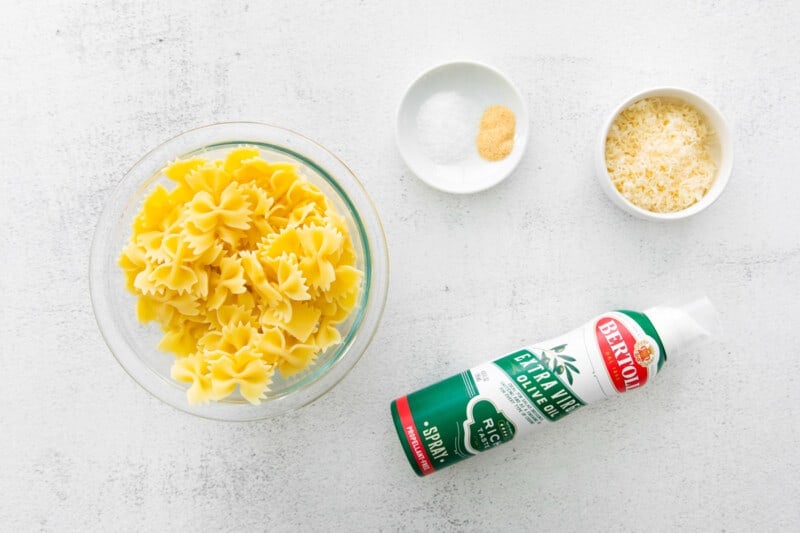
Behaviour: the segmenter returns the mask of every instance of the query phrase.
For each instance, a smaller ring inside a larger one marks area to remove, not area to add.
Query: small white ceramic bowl
[[[449,193],[471,193],[482,191],[498,184],[511,174],[521,160],[527,144],[529,132],[528,112],[521,94],[509,79],[496,70],[484,64],[473,62],[454,62],[443,64],[424,72],[409,87],[399,105],[397,116],[396,135],[399,152],[408,166],[418,178],[432,187]],[[432,98],[447,92],[453,99],[457,100],[466,122],[474,123],[474,132],[469,139],[464,139],[463,157],[457,160],[439,161],[432,157],[430,148],[420,136],[418,121],[421,109]],[[516,120],[513,151],[503,160],[491,162],[481,158],[475,145],[482,113],[488,107],[494,105],[504,105],[514,113]]]
[[[648,90],[635,94],[620,104],[611,114],[605,123],[598,140],[595,151],[596,173],[602,187],[614,204],[632,215],[644,219],[661,221],[683,219],[703,211],[717,200],[728,183],[732,171],[733,157],[732,138],[724,118],[716,107],[699,95],[689,90],[671,87],[663,87]],[[710,146],[712,156],[717,166],[717,174],[711,187],[702,199],[684,210],[668,213],[661,213],[649,211],[633,204],[619,192],[613,184],[607,170],[605,155],[606,140],[610,127],[619,114],[635,102],[649,97],[659,97],[683,101],[691,105],[701,112],[708,121],[710,126],[716,135],[716,143]]]

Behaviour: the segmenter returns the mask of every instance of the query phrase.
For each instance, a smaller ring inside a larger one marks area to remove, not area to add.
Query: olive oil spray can
[[[451,377],[395,400],[391,404],[391,412],[402,447],[411,466],[418,475],[424,476],[551,424],[589,404],[645,386],[657,375],[669,356],[673,356],[719,334],[720,328],[716,310],[705,296],[683,304],[657,306],[642,312],[623,310],[601,314],[583,326],[561,336],[524,348]]]

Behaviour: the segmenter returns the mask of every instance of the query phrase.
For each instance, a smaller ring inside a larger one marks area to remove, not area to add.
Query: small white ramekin
[[[523,96],[509,78],[489,65],[472,61],[455,61],[437,66],[421,74],[408,88],[401,101],[397,111],[396,138],[399,151],[410,170],[421,180],[433,188],[449,193],[468,194],[483,191],[499,184],[514,171],[525,153],[529,132],[528,113]],[[513,149],[507,157],[499,161],[488,161],[480,157],[476,149],[466,152],[462,160],[444,163],[434,161],[427,154],[418,136],[417,117],[421,107],[427,99],[440,92],[455,93],[468,102],[472,112],[476,137],[482,112],[491,105],[505,105],[515,114],[516,122]]]
[[[640,92],[623,101],[610,115],[606,121],[597,142],[595,153],[596,173],[602,187],[614,204],[630,214],[639,218],[659,221],[683,219],[703,211],[717,200],[728,183],[732,171],[733,157],[732,137],[725,121],[718,109],[699,95],[689,90],[671,87],[660,87]],[[635,102],[648,97],[661,97],[684,101],[699,110],[705,117],[715,133],[717,142],[711,146],[711,155],[717,165],[717,174],[711,188],[700,201],[683,210],[669,213],[652,212],[635,205],[622,195],[613,184],[607,170],[605,155],[606,140],[610,127],[621,112]]]

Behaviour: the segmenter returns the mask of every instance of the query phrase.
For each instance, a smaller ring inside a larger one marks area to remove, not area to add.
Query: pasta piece
[[[226,355],[221,357],[211,365],[211,383],[213,395],[216,399],[221,399],[230,395],[234,390],[238,386],[241,395],[252,404],[258,405],[272,379],[273,369],[257,356],[247,352],[240,352],[232,356]]]
[[[357,301],[357,292],[350,292],[343,297],[337,300],[337,312],[330,316],[331,320],[335,323],[339,323],[345,320],[350,313],[354,308]]]
[[[136,240],[136,245],[143,251],[146,258],[152,262],[162,263],[170,259],[167,251],[163,249],[164,232],[161,230],[153,230],[139,233]]]
[[[198,282],[197,274],[189,262],[192,254],[186,241],[182,239],[180,234],[169,234],[162,239],[160,248],[166,261],[155,267],[149,275],[149,279],[157,288],[165,288],[183,293],[191,290],[192,286]]]
[[[180,356],[187,356],[195,352],[197,348],[197,327],[184,323],[182,326],[168,329],[165,333],[161,341],[158,345],[158,348],[163,351],[174,353]]]
[[[249,291],[242,294],[236,295],[235,304],[243,307],[251,312],[255,310],[257,306],[255,297],[252,292]]]
[[[324,320],[320,325],[317,333],[314,339],[314,342],[319,350],[325,350],[331,346],[341,342],[341,335],[334,322],[330,320]]]
[[[225,351],[229,353],[235,353],[247,346],[258,342],[260,334],[254,327],[246,324],[227,325],[222,330],[222,334],[217,344],[217,349]]]
[[[234,174],[241,168],[246,160],[251,160],[259,156],[259,151],[252,147],[245,146],[233,150],[227,154],[223,167],[225,171],[230,174]]]
[[[241,294],[246,292],[246,282],[244,278],[244,269],[241,263],[234,258],[230,257],[223,257],[219,266],[219,273],[212,274],[212,289],[211,296],[207,302],[208,309],[212,310],[220,308],[226,301],[229,295],[234,294]]]
[[[274,201],[260,188],[250,185],[244,185],[239,188],[251,206],[250,224],[250,228],[245,231],[245,238],[247,245],[247,249],[252,250],[257,248],[263,241],[266,237],[275,232],[274,228],[271,225],[269,219],[275,207]]]
[[[146,323],[157,319],[159,315],[159,307],[164,304],[152,298],[145,295],[138,297],[136,311],[137,319],[142,323]]]
[[[205,403],[212,399],[213,395],[211,377],[206,361],[201,356],[193,355],[177,360],[173,365],[171,371],[172,378],[181,382],[190,383],[191,385],[187,391],[187,398],[190,404],[196,404]]]
[[[171,295],[164,301],[164,305],[174,308],[177,312],[186,317],[196,316],[201,313],[200,302],[190,294],[186,293],[185,294],[171,293],[167,292],[166,294]]]
[[[271,166],[273,171],[269,179],[269,191],[272,197],[278,199],[282,198],[284,194],[288,191],[291,186],[298,178],[296,174],[294,166],[289,164],[279,164]]]
[[[308,203],[294,208],[290,213],[286,223],[286,228],[295,228],[303,225],[307,223],[318,223],[321,221],[316,210],[316,205],[312,203]]]
[[[207,269],[204,265],[196,263],[191,264],[197,278],[197,282],[193,287],[191,293],[196,299],[205,299],[208,297],[209,285],[209,273]]]
[[[184,184],[181,184],[169,192],[169,199],[170,203],[179,208],[172,213],[180,214],[180,211],[185,204],[190,201],[193,196],[193,191]]]
[[[153,295],[159,292],[163,292],[163,289],[159,289],[156,285],[151,276],[154,269],[159,264],[151,262],[148,262],[145,266],[135,277],[133,281],[134,292],[144,295]]]
[[[339,307],[336,302],[332,299],[330,299],[327,295],[323,294],[314,300],[313,305],[320,310],[323,317],[330,317],[334,316],[337,312]]]
[[[135,235],[148,231],[157,230],[162,230],[165,226],[164,222],[169,218],[174,208],[169,197],[169,193],[166,188],[159,184],[144,201],[140,212],[134,220],[133,226]]]
[[[316,356],[317,350],[315,346],[311,344],[293,343],[287,341],[285,336],[278,327],[265,330],[262,340],[261,348],[265,356],[265,360],[275,365],[284,376],[290,376],[307,368]]]
[[[219,329],[210,329],[198,339],[198,352],[209,353],[216,350],[219,350],[222,343],[223,335],[221,328]]]
[[[180,186],[176,189],[188,188],[186,176],[192,172],[206,165],[207,161],[201,158],[190,158],[192,159],[178,160],[169,165],[164,171],[164,174],[170,179]]]
[[[179,292],[188,292],[194,284],[198,282],[196,272],[189,266],[179,261],[173,261],[157,266],[150,274],[150,280],[154,286],[160,288],[164,287]]]
[[[308,287],[294,255],[284,254],[277,258],[269,258],[261,262],[270,268],[276,282],[276,287],[283,297],[297,301],[306,301],[311,299]]]
[[[136,293],[135,281],[138,275],[145,270],[147,263],[146,250],[134,242],[130,242],[124,249],[119,259],[119,264],[125,273],[126,281],[126,287],[129,292]]]
[[[300,262],[300,266],[310,284],[324,291],[328,290],[335,277],[334,262],[343,242],[343,235],[331,227],[311,226],[298,230],[298,237],[305,256]]]
[[[298,232],[295,228],[290,228],[282,231],[278,234],[273,236],[267,240],[267,244],[261,248],[262,252],[268,257],[279,257],[283,255],[294,255],[298,257],[302,256],[303,251]]]
[[[219,308],[212,319],[216,326],[221,328],[227,325],[253,325],[253,316],[251,311],[244,306],[234,305],[226,305]]]
[[[248,285],[264,299],[269,306],[276,306],[282,299],[279,292],[271,283],[267,278],[266,273],[261,263],[255,253],[250,252],[248,253],[241,253],[241,264],[249,281]]]
[[[187,186],[195,195],[200,192],[206,192],[210,194],[214,200],[218,200],[225,187],[230,183],[231,179],[229,175],[221,168],[214,164],[202,166],[186,174],[185,178]]]
[[[361,271],[352,266],[346,264],[335,267],[334,279],[325,297],[330,300],[340,300],[346,298],[346,296],[357,291],[361,280]]]
[[[266,161],[255,157],[241,162],[240,167],[233,171],[233,176],[236,181],[240,183],[244,183],[255,182],[257,186],[263,190],[267,187],[269,178],[272,172],[270,165]]]
[[[283,325],[284,329],[301,342],[305,342],[316,328],[321,314],[320,310],[300,302],[291,302],[292,311],[290,320]]]
[[[222,191],[218,201],[208,192],[202,190],[196,194],[189,204],[189,216],[197,228],[204,232],[210,232],[220,225],[234,229],[247,230],[250,226],[249,220],[251,212],[246,198],[238,188],[237,183],[231,183]]]
[[[293,308],[291,300],[287,299],[282,299],[273,307],[262,308],[259,321],[262,326],[269,327],[285,327],[285,324],[291,321]]]

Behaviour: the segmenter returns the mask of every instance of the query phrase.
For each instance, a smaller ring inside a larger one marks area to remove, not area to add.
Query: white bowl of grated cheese
[[[613,203],[632,215],[648,220],[673,220],[686,218],[702,211],[716,201],[729,181],[733,163],[732,139],[725,121],[718,109],[696,93],[684,89],[665,87],[640,92],[627,99],[615,109],[606,122],[600,136],[595,153],[596,172],[602,187]]]

